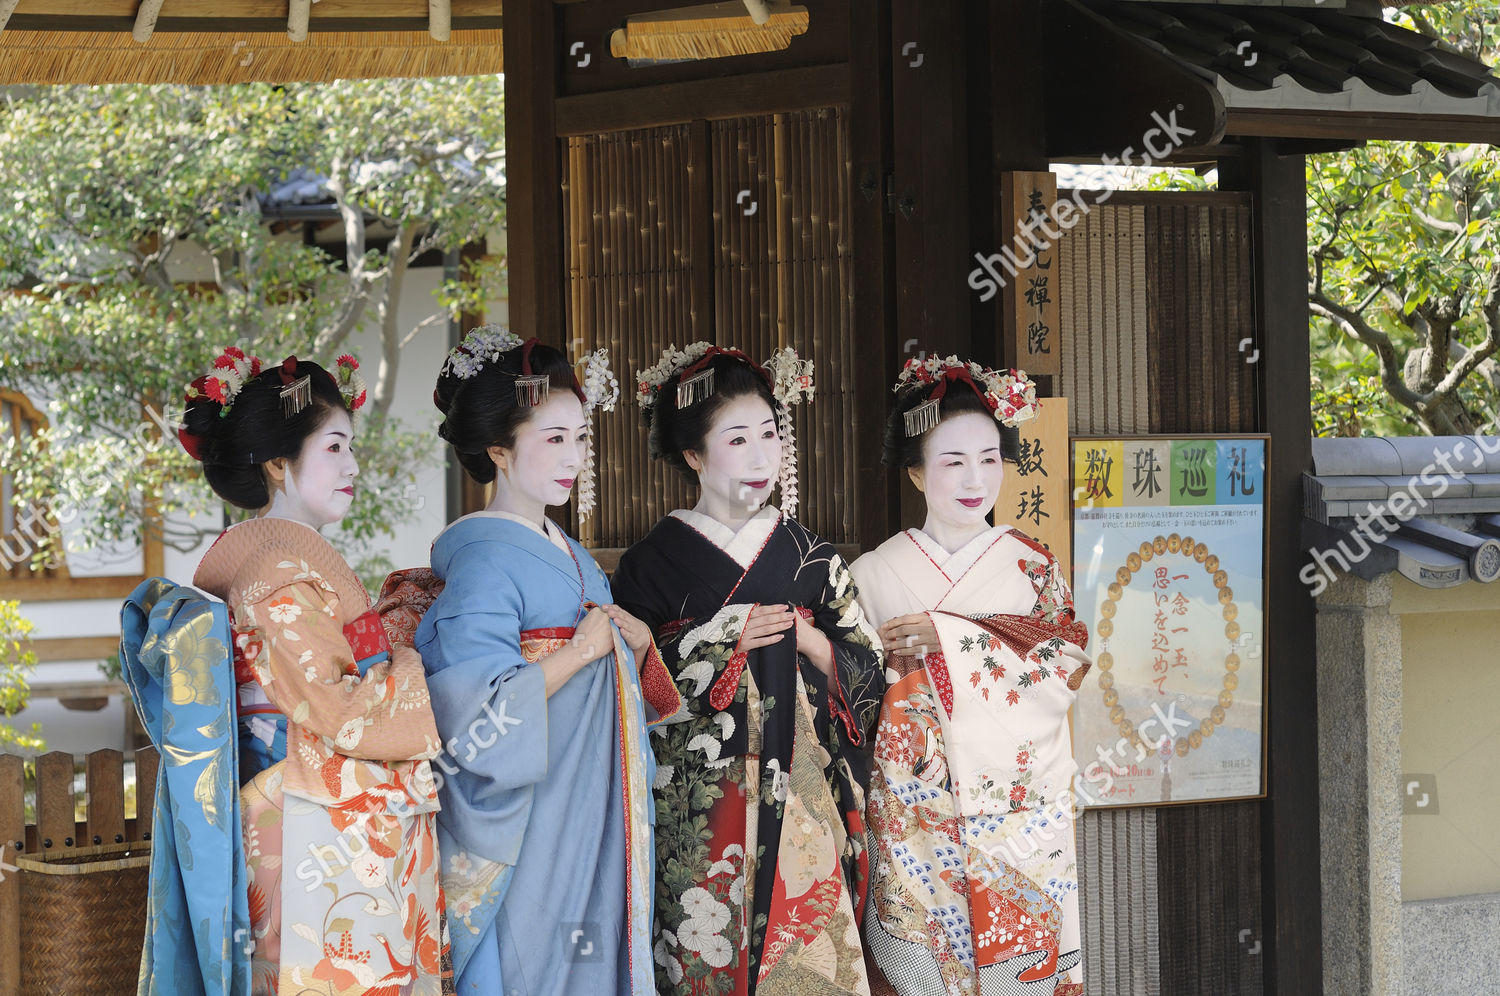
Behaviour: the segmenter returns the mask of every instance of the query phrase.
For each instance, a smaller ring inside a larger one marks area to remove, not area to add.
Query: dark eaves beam
[[[1170,61],[1073,0],[1045,4],[1044,44],[1049,54],[1044,91],[1048,156],[1054,159],[1112,157],[1139,166],[1147,155],[1159,162],[1167,156],[1152,153],[1189,146],[1202,149],[1220,143],[1226,131],[1226,110],[1221,96],[1210,81]]]

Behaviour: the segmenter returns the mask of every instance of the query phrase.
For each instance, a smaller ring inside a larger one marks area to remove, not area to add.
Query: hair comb
[[[930,431],[937,426],[940,420],[940,399],[934,398],[914,407],[903,414],[905,435],[909,438],[918,436]]]
[[[279,395],[281,402],[284,416],[289,419],[304,410],[311,401],[311,375],[303,375],[280,389]]]
[[[548,397],[550,384],[548,375],[528,375],[517,376],[515,382],[516,402],[517,406],[533,408],[545,403]]]
[[[708,368],[680,381],[677,387],[677,406],[679,410],[692,406],[708,398],[714,391],[714,369]]]

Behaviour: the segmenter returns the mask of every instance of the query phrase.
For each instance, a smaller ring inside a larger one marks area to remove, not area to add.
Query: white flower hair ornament
[[[502,354],[523,345],[523,341],[516,335],[497,323],[476,327],[466,334],[460,343],[450,351],[440,371],[439,377],[450,375],[466,380],[476,376],[486,363],[498,360]]]
[[[614,411],[620,395],[619,382],[608,365],[608,349],[601,348],[587,353],[582,361],[584,373],[580,390],[587,424],[584,461],[579,474],[577,508],[580,521],[587,519],[596,506],[596,459],[594,439],[593,413],[597,410]]]
[[[930,356],[920,360],[914,358],[907,361],[893,388],[894,392],[931,389],[928,399],[904,414],[905,434],[909,439],[932,430],[940,421],[940,403],[950,385],[959,382],[976,392],[998,421],[1011,428],[1036,417],[1038,408],[1034,385],[1022,370],[997,371],[951,356],[944,358]]]
[[[789,517],[795,517],[799,496],[796,445],[791,406],[804,401],[811,402],[815,389],[812,376],[813,364],[810,360],[802,361],[792,347],[785,347],[773,354],[764,366],[770,375],[773,395],[778,403],[777,420],[779,433],[783,441],[782,460],[779,477],[783,511]]]
[[[795,435],[790,410],[792,405],[813,399],[812,361],[802,361],[791,346],[779,350],[762,366],[742,351],[699,341],[678,349],[672,344],[664,349],[657,363],[637,373],[637,403],[648,415],[664,390],[675,384],[677,409],[681,410],[703,401],[715,391],[714,372],[709,364],[715,356],[724,355],[740,359],[766,379],[776,403],[778,433],[782,440],[782,463],[777,477],[781,493],[781,509],[787,517],[795,517],[798,501],[798,483]]]
[[[700,341],[688,345],[681,351],[669,344],[663,351],[657,363],[639,372],[636,399],[643,410],[652,408],[660,392],[669,381],[675,381],[684,370],[698,361],[712,348],[712,344]],[[686,407],[680,390],[678,408]]]

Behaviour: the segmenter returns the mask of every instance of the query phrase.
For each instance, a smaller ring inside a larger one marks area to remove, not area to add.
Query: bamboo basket
[[[150,842],[138,842],[59,850],[50,853],[17,856],[21,898],[21,996],[64,994],[134,994],[144,938],[150,857]]]

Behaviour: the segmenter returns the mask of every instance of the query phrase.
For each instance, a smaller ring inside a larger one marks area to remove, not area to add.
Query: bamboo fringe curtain
[[[225,84],[247,82],[326,81],[347,78],[491,75],[503,71],[501,30],[452,31],[449,42],[434,41],[426,31],[310,33],[305,41],[292,42],[284,32],[206,34],[156,31],[146,43],[135,42],[128,32],[87,32],[71,33],[6,29],[0,36],[0,84],[25,83],[148,83]]]
[[[611,54],[618,58],[634,60],[696,60],[778,51],[789,47],[793,39],[808,30],[809,16],[804,8],[792,11],[773,13],[765,25],[757,25],[747,16],[718,17],[683,20],[631,18],[623,29],[615,31],[611,37]]]

